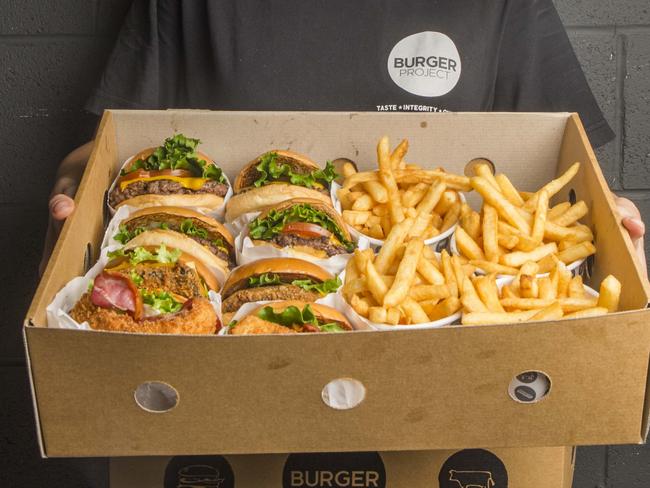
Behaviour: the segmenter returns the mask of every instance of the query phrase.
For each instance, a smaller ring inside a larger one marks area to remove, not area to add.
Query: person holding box
[[[371,0],[329,2],[326,6],[296,0],[260,3],[250,0],[190,1],[134,1],[95,93],[87,103],[88,110],[100,115],[104,108],[150,109],[187,108],[234,110],[334,110],[357,111],[578,111],[594,148],[603,145],[615,137],[594,98],[551,0],[482,2],[410,0],[379,5]],[[49,205],[51,217],[43,262],[47,261],[62,221],[74,211],[73,196],[92,147],[91,141],[70,153],[60,165]],[[645,257],[643,249],[644,224],[636,205],[624,198],[615,199],[622,222],[629,233],[645,270]]]

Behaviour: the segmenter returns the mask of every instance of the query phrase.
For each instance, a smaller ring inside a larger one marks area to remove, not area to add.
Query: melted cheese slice
[[[133,183],[140,181],[169,180],[178,182],[182,187],[197,191],[210,179],[195,177],[183,177],[168,175],[161,175],[159,176],[141,178],[137,178],[120,182],[119,185],[122,191],[128,186]]]

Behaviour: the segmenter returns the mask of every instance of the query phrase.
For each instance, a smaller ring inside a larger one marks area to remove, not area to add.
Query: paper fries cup
[[[226,180],[228,187],[228,191],[224,197],[224,200],[222,205],[215,209],[211,209],[198,207],[187,207],[215,218],[221,222],[223,222],[226,202],[228,201],[233,194],[232,186],[228,177],[225,172],[223,174]],[[114,208],[108,203],[108,197],[115,187],[122,169],[130,163],[135,156],[136,155],[130,157],[121,165],[120,170],[112,182],[106,195],[106,204],[111,214],[114,215],[121,206]]]
[[[374,238],[362,233],[352,226],[346,223],[351,234],[355,239],[359,239],[363,238],[367,239],[371,247],[376,248],[383,246],[384,240]],[[435,246],[444,241],[454,234],[457,225],[457,222],[444,232],[434,237],[424,241],[425,245],[437,247]],[[340,200],[338,199],[337,192],[342,186],[336,182],[332,182],[330,194],[334,207],[339,214],[342,214],[342,206]],[[459,198],[462,203],[466,203],[466,198],[462,192],[458,191]]]

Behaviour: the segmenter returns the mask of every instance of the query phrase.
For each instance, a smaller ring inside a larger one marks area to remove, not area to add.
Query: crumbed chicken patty
[[[174,264],[161,264],[141,263],[124,268],[118,268],[112,270],[125,276],[133,280],[134,274],[140,277],[145,284],[147,289],[156,290],[165,290],[184,297],[199,297],[204,295],[204,286],[201,279],[195,269],[178,262]]]

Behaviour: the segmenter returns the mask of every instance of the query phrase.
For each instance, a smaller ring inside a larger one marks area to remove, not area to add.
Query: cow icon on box
[[[476,471],[464,470],[462,471],[461,470],[449,470],[449,480],[458,483],[459,488],[494,488],[495,484],[491,471]]]

